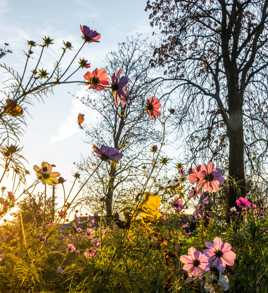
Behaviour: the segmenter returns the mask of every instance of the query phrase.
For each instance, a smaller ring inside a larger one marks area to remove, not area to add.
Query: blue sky
[[[102,41],[98,44],[88,45],[81,55],[93,63],[93,67],[105,66],[104,59],[106,54],[116,48],[117,43],[124,40],[128,36],[137,33],[144,33],[150,35],[150,28],[147,16],[144,9],[147,0],[116,0],[112,1],[106,0],[101,1],[81,0],[59,0],[55,1],[49,0],[45,1],[35,0],[0,0],[0,42],[8,41],[14,53],[2,60],[18,69],[22,68],[23,60],[23,51],[27,39],[40,40],[41,36],[48,35],[56,39],[55,48],[49,51],[45,66],[52,65],[57,55],[61,40],[70,40],[76,48],[82,43],[79,28],[79,24],[86,24],[98,30],[102,35]],[[45,98],[44,103],[36,102],[29,110],[29,114],[27,118],[28,126],[25,131],[23,142],[24,146],[24,153],[29,162],[30,167],[34,164],[38,164],[44,160],[56,164],[58,169],[65,178],[70,178],[73,168],[73,163],[89,153],[91,149],[85,142],[85,137],[76,124],[76,116],[80,111],[86,112],[73,97],[82,91],[78,86],[69,87],[65,86],[55,91],[54,95]],[[88,124],[94,123],[94,117],[87,109],[86,115]]]

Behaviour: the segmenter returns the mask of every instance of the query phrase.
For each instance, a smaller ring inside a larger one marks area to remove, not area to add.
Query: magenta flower
[[[122,69],[118,69],[112,76],[112,85],[111,83],[112,94],[114,97],[115,101],[115,105],[117,108],[120,102],[122,106],[124,108],[126,105],[126,101],[127,91],[126,86],[129,80],[127,76],[121,76],[122,72]]]
[[[103,145],[99,148],[95,145],[93,145],[93,150],[96,155],[100,158],[105,161],[109,161],[109,160],[113,161],[117,161],[121,160],[122,156],[123,156],[121,152],[117,149],[112,147],[105,146]]]
[[[253,204],[252,203],[250,200],[245,197],[239,197],[235,202],[238,207],[243,209],[244,208],[254,208],[257,207]]]
[[[206,242],[206,246],[207,248],[205,251],[205,253],[209,258],[210,265],[217,268],[219,272],[223,272],[225,270],[226,266],[233,266],[236,258],[236,254],[232,251],[232,247],[229,243],[225,242],[225,244],[219,237],[215,237],[217,238],[214,238],[213,242]]]
[[[89,28],[88,26],[84,25],[80,25],[80,30],[83,35],[84,40],[87,42],[99,42],[99,41],[101,37],[101,35],[97,32],[96,31]]]
[[[76,248],[74,244],[70,243],[66,246],[68,247],[68,251],[72,253],[76,251]]]
[[[184,255],[180,256],[180,261],[184,264],[183,269],[187,272],[189,277],[201,277],[203,274],[209,270],[209,260],[207,256],[194,248],[195,247],[192,247],[188,249],[188,255]]]

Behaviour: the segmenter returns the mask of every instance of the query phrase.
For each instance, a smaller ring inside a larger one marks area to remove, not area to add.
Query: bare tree
[[[111,76],[118,68],[122,69],[123,73],[129,78],[127,100],[126,107],[116,106],[111,91],[103,92],[95,98],[90,97],[82,98],[82,102],[92,110],[97,111],[100,119],[98,124],[92,129],[86,131],[88,142],[115,147],[123,153],[123,159],[117,163],[112,162],[103,164],[97,171],[88,185],[87,199],[91,199],[91,206],[94,201],[99,205],[101,199],[104,201],[107,218],[111,218],[113,211],[113,206],[125,203],[131,198],[135,200],[135,194],[137,194],[143,183],[142,179],[146,170],[146,165],[151,163],[150,145],[160,141],[159,131],[155,127],[157,122],[150,120],[145,110],[146,104],[146,98],[155,95],[159,89],[158,83],[154,83],[151,74],[152,70],[149,63],[150,55],[147,49],[148,44],[139,37],[135,38],[130,38],[125,42],[119,44],[118,50],[110,53],[108,57],[108,63],[107,70]],[[96,159],[93,155],[79,164],[80,169],[87,172],[97,164]]]
[[[237,195],[244,194],[246,190],[245,169],[245,154],[249,159],[254,148],[260,154],[266,151],[260,143],[260,138],[256,138],[256,122],[253,127],[254,115],[251,110],[251,106],[255,99],[260,99],[260,105],[264,102],[267,96],[267,56],[268,40],[267,33],[268,15],[267,11],[268,5],[268,0],[194,0],[153,0],[147,2],[147,10],[153,27],[159,28],[161,37],[160,45],[155,50],[152,66],[159,65],[165,67],[166,80],[173,80],[181,91],[177,110],[180,125],[191,124],[194,130],[189,137],[191,140],[196,139],[196,145],[193,141],[192,152],[196,154],[203,151],[211,158],[223,156],[228,146],[228,161],[229,177],[234,180],[237,184],[230,184],[228,199],[229,206],[233,206]],[[245,126],[247,131],[252,133],[245,136]],[[258,142],[260,147],[255,147]],[[246,137],[250,137],[250,142]]]

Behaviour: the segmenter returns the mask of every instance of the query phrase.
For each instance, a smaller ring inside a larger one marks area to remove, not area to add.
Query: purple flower
[[[118,69],[112,76],[112,85],[111,83],[112,94],[114,97],[115,101],[115,105],[117,108],[120,102],[123,108],[126,104],[126,94],[127,96],[126,86],[129,80],[127,76],[121,76],[122,72],[122,69]]]
[[[221,169],[217,168],[216,168],[214,172],[213,170],[213,175],[216,181],[217,179],[220,183],[220,185],[222,185],[224,181],[224,177],[223,177]]]
[[[100,40],[101,36],[99,33],[94,30],[90,29],[88,26],[84,25],[80,25],[80,29],[82,34],[83,34],[83,37],[86,42],[98,42]]]
[[[99,148],[95,145],[93,145],[93,150],[96,155],[100,158],[105,161],[111,160],[112,161],[117,161],[121,160],[122,156],[123,156],[121,152],[117,149],[112,147],[105,146],[103,145]]]
[[[179,212],[183,210],[184,208],[184,201],[180,198],[176,198],[172,204],[172,205],[177,212]]]

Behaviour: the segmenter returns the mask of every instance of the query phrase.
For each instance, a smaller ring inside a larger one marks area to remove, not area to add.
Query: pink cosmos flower
[[[235,202],[237,206],[243,209],[244,208],[256,208],[256,204],[255,206],[250,200],[245,197],[239,197]]]
[[[76,248],[74,244],[70,243],[66,246],[68,247],[68,251],[72,253],[76,251]]]
[[[213,242],[206,242],[206,246],[207,248],[205,251],[205,253],[209,258],[210,265],[217,268],[219,272],[223,272],[225,270],[226,266],[233,266],[236,258],[236,254],[232,251],[232,247],[229,243],[225,242],[225,244],[219,237],[215,237],[217,238],[214,238]]]
[[[219,191],[220,187],[223,183],[224,181],[224,177],[223,177],[220,169],[215,167],[215,165],[211,162],[207,163],[209,164],[198,165],[197,167],[190,170],[190,174],[188,175],[188,179],[193,185],[195,182],[197,190],[201,190],[204,192],[215,192]]]
[[[99,42],[99,41],[101,37],[101,35],[97,32],[96,31],[89,28],[88,26],[84,25],[80,25],[80,30],[83,36],[83,37],[86,42]]]
[[[206,272],[209,270],[209,260],[207,256],[194,248],[195,247],[190,247],[188,250],[188,255],[184,255],[180,256],[180,261],[184,264],[183,269],[187,272],[189,277],[200,277]]]
[[[199,174],[201,175],[200,180],[197,184],[202,188],[204,192],[215,192],[219,191],[220,187],[220,185],[222,185],[224,181],[224,179],[221,173],[221,169],[215,168],[215,165],[211,162],[210,161],[207,165],[205,164],[201,165],[200,172]]]
[[[96,256],[97,252],[96,249],[86,249],[84,253],[84,256],[88,259]]]

